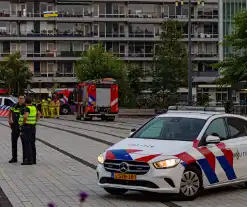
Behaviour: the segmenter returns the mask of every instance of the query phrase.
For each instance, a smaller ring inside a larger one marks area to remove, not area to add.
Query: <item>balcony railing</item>
[[[18,32],[6,31],[0,30],[0,36],[42,36],[46,37],[51,36],[58,36],[56,37],[62,36],[86,37],[91,37],[100,35],[98,33],[90,32],[84,32],[83,30],[71,31],[66,31],[48,30],[43,30],[39,32],[33,31],[35,30],[29,31],[22,31]]]
[[[80,57],[81,55],[84,51],[57,51],[48,50],[44,51],[37,52],[25,51],[20,51],[21,55],[24,57]],[[7,56],[11,54],[11,52],[2,52],[4,53],[0,53],[0,56],[3,57]]]
[[[94,13],[89,10],[90,11],[74,12],[57,12],[57,17],[55,18],[74,18],[91,17],[91,18],[95,17],[108,18],[169,18],[184,19],[188,18],[188,14],[174,14],[166,12],[161,13],[155,12],[137,12],[139,13],[134,12],[130,12],[127,14],[119,12],[118,12],[111,14],[100,14]],[[17,11],[14,15],[13,11],[12,14],[8,11],[3,11],[5,12],[0,12],[0,18],[3,17],[31,17],[29,18],[36,17],[40,17],[40,18],[44,17],[44,13],[36,13]],[[192,19],[218,19],[218,13],[217,11],[207,12],[204,13],[200,11],[195,14],[192,14]],[[51,18],[53,17],[48,17]]]
[[[207,72],[194,71],[193,74],[193,76],[199,77],[197,76],[201,77],[199,76],[204,77],[215,77],[219,76],[219,71],[209,71],[211,72],[207,71]]]
[[[82,29],[80,29],[73,31],[68,30],[66,31],[60,31],[56,29],[52,30],[43,30],[39,32],[34,31],[36,30],[26,31],[19,31],[21,32],[5,30],[0,30],[0,36],[77,36],[90,37],[94,36],[107,37],[127,37],[125,36],[134,37],[146,37],[144,38],[152,37],[156,37],[160,36],[159,32],[153,33],[155,32],[149,31],[138,31],[126,33],[116,32],[109,33],[103,32],[97,33],[99,32],[89,32],[91,31],[86,32]],[[218,34],[212,33],[211,34],[205,33],[199,33],[195,34],[192,34],[192,38],[218,38]],[[183,34],[184,38],[188,38],[188,34]]]
[[[103,32],[101,32],[99,33],[100,37],[126,37],[127,35],[128,34],[117,32],[109,33]]]
[[[116,32],[110,33],[100,32],[100,37],[139,37],[152,38],[156,36],[157,37],[160,35],[156,33],[155,35],[153,32],[146,31],[148,32],[134,32],[124,33]]]
[[[0,17],[44,17],[44,14],[42,13],[35,13],[27,12],[17,11],[14,15],[14,13],[11,14],[10,12],[6,11],[4,12],[0,12]],[[93,17],[93,13],[89,11],[84,11],[86,12],[76,12],[72,13],[66,12],[58,12],[57,14],[58,16],[56,17],[62,17],[60,18],[69,17],[75,18],[78,17],[78,18],[85,17]],[[50,16],[49,18],[51,18]]]
[[[197,57],[218,57],[218,53],[216,52],[192,52],[192,54],[191,52],[192,56]]]
[[[0,14],[0,18],[3,17],[10,17],[10,12],[8,11],[1,11]]]
[[[155,37],[156,36],[157,37],[161,35],[158,33],[154,34],[156,33],[149,31],[144,31],[146,32],[140,31],[141,32],[135,31],[137,32],[131,32],[129,33],[129,37],[143,37],[148,38]]]
[[[210,33],[199,33],[195,34],[191,34],[191,37],[194,38],[200,38],[204,39],[207,38],[205,39],[209,38],[207,39],[212,38],[218,38],[218,34],[214,33],[208,34]],[[189,35],[187,34],[183,34],[184,38],[188,38]]]
[[[36,52],[28,51],[20,51],[21,55],[24,57],[31,57],[29,58],[36,57],[55,57],[79,57],[84,53],[87,51],[63,51],[51,50],[47,50],[45,51]],[[154,55],[154,53],[149,49],[145,49],[148,51],[144,51],[142,48],[140,52],[137,52],[137,48],[135,52],[130,51],[133,50],[133,46],[131,50],[129,47],[129,51],[127,55],[124,51],[112,51],[112,49],[106,49],[106,51],[111,52],[116,56],[119,57],[153,57]],[[192,52],[193,57],[218,57],[218,53],[214,52]],[[3,57],[7,56],[11,54],[11,52],[2,52],[1,54],[0,52],[0,56]]]
[[[155,55],[153,53],[149,53],[139,52],[129,52],[129,57],[152,57]]]
[[[72,69],[72,71],[63,71],[63,69],[59,67],[58,68],[58,69],[53,71],[49,71],[45,68],[41,68],[40,72],[34,72],[33,75],[35,77],[75,77],[75,74]]]
[[[150,31],[142,32],[144,31],[138,32],[132,32],[126,33],[114,32],[110,33],[102,32],[86,32],[82,30],[72,31],[65,31],[49,30],[45,30],[38,32],[33,31],[35,30],[29,31],[22,31],[18,32],[14,31],[6,31],[0,30],[0,37],[17,36],[26,36],[47,37],[53,36],[60,37],[121,37],[146,38],[150,38],[159,37],[160,35],[159,33],[155,33]],[[203,39],[218,38],[218,34],[209,34],[200,33],[196,34],[192,34],[192,38],[199,38]],[[183,34],[183,38],[188,38],[188,34]]]
[[[82,54],[86,52],[87,51],[61,51],[45,50],[47,51],[36,52],[24,51],[20,51],[21,55],[24,57],[80,57]],[[129,52],[129,53],[127,56],[124,52],[118,51],[120,52],[108,50],[110,52],[112,52],[115,56],[120,57],[153,57],[153,53],[143,52]],[[3,57],[7,56],[11,54],[10,52],[2,52],[4,53],[0,53],[0,56]]]

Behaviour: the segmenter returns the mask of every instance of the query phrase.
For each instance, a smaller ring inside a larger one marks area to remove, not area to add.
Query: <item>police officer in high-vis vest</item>
[[[20,130],[18,122],[20,114],[20,112],[25,106],[24,102],[25,102],[24,96],[23,95],[19,95],[18,103],[14,105],[14,106],[10,108],[10,111],[8,115],[8,121],[12,131],[11,133],[12,151],[12,159],[8,162],[11,163],[16,163],[17,161],[17,147],[18,139],[20,135]]]
[[[27,97],[26,100],[26,107],[22,110],[20,114],[19,123],[21,127],[21,137],[23,144],[23,153],[24,151],[23,161],[22,165],[29,165],[36,164],[36,148],[35,144],[36,136],[36,124],[38,120],[39,120],[41,115],[39,111],[37,110],[35,106],[32,105],[32,101],[31,98]]]

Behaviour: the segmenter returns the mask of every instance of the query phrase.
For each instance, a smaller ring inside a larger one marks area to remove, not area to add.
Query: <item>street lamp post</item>
[[[191,38],[191,28],[192,30],[191,23],[191,0],[189,0],[188,5],[188,14],[189,12],[188,21],[188,105],[192,106],[191,105],[193,104],[192,91],[192,68],[191,51],[192,47]]]
[[[192,85],[192,55],[191,57],[192,43],[191,39],[192,37],[191,33],[192,27],[191,14],[191,10],[192,4],[191,0],[188,0],[188,105],[193,105]],[[199,5],[201,1],[202,2],[202,6],[204,6],[204,1],[197,0],[197,4]],[[181,0],[181,5],[183,5],[183,0]],[[178,6],[178,1],[176,1],[176,6]]]

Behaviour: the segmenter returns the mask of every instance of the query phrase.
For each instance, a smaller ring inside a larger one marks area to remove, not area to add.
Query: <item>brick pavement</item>
[[[7,163],[8,159],[10,159],[10,148],[9,131],[7,128],[0,125],[1,136],[0,143],[0,185],[14,207],[22,206],[36,206],[34,207],[44,206],[51,201],[55,202],[59,206],[78,206],[78,195],[80,191],[85,191],[90,195],[84,207],[114,206],[131,207],[137,206],[164,207],[165,205],[159,202],[137,201],[131,200],[127,202],[122,198],[118,199],[108,195],[100,188],[96,185],[96,175],[94,170],[68,157],[45,145],[37,141],[38,164],[35,166],[21,166],[20,163],[12,164]],[[38,134],[50,130],[39,129]],[[22,152],[19,149],[19,156]]]
[[[21,166],[20,163],[11,165],[7,162],[10,157],[10,142],[9,131],[7,128],[0,125],[1,138],[0,141],[0,185],[14,207],[17,206],[45,206],[48,202],[53,201],[59,206],[79,206],[77,194],[81,191],[87,191],[90,195],[84,207],[89,207],[93,206],[98,207],[105,206],[134,207],[165,207],[174,204],[183,207],[214,207],[229,206],[240,207],[247,206],[247,190],[237,186],[225,188],[222,190],[212,190],[206,193],[194,201],[184,202],[175,201],[171,203],[164,204],[157,199],[150,198],[138,193],[130,193],[123,197],[116,197],[106,194],[102,189],[97,186],[96,181],[95,171],[79,162],[37,141],[38,159],[38,164],[35,166]],[[87,139],[80,136],[61,131],[40,126],[37,133],[37,137],[66,151],[93,164],[97,163],[96,158],[99,153],[109,146],[105,144]],[[120,138],[102,135],[98,132],[86,132],[92,136],[100,137],[116,143]],[[73,124],[69,122],[55,120],[48,120],[55,124],[52,125],[62,129],[69,129],[69,127],[58,125],[55,123],[68,124]],[[128,130],[122,130],[112,129],[111,133],[115,134],[128,135]],[[109,127],[105,128],[93,125],[99,122],[94,122],[90,128],[100,130],[107,132]],[[88,124],[78,123],[72,125],[81,126],[85,129],[89,128]],[[132,124],[122,123],[127,128],[131,128]],[[77,131],[85,133],[85,130],[73,129]],[[115,123],[115,126],[121,126],[121,123]],[[19,141],[19,149],[22,148]],[[18,153],[21,154],[21,149]]]

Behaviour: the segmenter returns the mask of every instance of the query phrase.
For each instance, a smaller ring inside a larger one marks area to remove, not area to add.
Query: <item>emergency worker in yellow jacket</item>
[[[37,110],[35,106],[32,105],[32,101],[31,98],[27,97],[26,100],[26,107],[21,111],[19,119],[19,124],[21,128],[21,137],[23,145],[23,160],[22,165],[29,165],[36,164],[36,148],[35,144],[36,136],[36,125],[37,121],[39,121],[41,115],[39,111]]]
[[[55,109],[56,105],[55,100],[52,100],[50,103],[50,107],[49,105],[50,111],[50,117],[53,118],[54,118],[55,114]]]
[[[50,114],[51,111],[50,108],[51,100],[49,97],[47,100],[48,112],[47,117],[50,117],[51,116],[51,112]]]
[[[55,102],[56,108],[56,118],[60,118],[60,101],[58,97]]]
[[[44,99],[43,99],[41,104],[42,110],[42,116],[44,117],[48,117],[49,115],[48,108],[48,104],[46,100]]]

